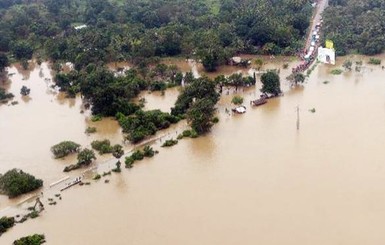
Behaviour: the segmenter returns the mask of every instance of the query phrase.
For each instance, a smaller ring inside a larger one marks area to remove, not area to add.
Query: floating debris
[[[315,110],[317,109],[313,108],[309,110],[309,112],[314,113],[317,111]]]

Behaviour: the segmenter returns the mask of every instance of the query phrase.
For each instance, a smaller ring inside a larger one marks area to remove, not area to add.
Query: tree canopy
[[[14,217],[10,217],[2,216],[4,217],[0,218],[0,237],[1,235],[1,234],[5,232],[10,228],[14,226],[15,222],[15,221]]]
[[[51,151],[53,154],[55,158],[62,158],[72,153],[79,151],[80,147],[80,145],[74,142],[70,141],[63,141],[51,147]]]
[[[213,119],[215,111],[215,106],[216,102],[215,102],[209,98],[202,98],[204,99],[199,99],[194,102],[189,109],[186,116],[187,120],[191,126],[191,128],[197,132],[198,134],[202,134],[208,132],[211,128],[213,125],[212,119]]]
[[[281,93],[280,84],[280,78],[276,71],[272,70],[269,70],[261,76],[262,87],[261,92],[271,94],[275,96],[279,95]]]
[[[127,1],[109,0],[68,0],[64,1],[48,0],[36,1],[6,0],[0,2],[0,51],[10,52],[18,59],[28,59],[35,53],[43,54],[53,60],[63,60],[73,62],[77,68],[85,67],[89,63],[94,63],[121,60],[129,60],[137,64],[156,56],[199,55],[209,70],[215,69],[215,65],[236,52],[275,54],[279,53],[292,54],[301,46],[299,41],[305,34],[308,27],[312,9],[310,0],[277,0],[273,3],[269,0],[225,0],[221,1],[201,0],[163,0],[149,1],[137,0]]]
[[[364,1],[358,0],[329,0],[329,6],[324,12],[324,25],[323,27],[326,39],[331,39],[334,43],[337,55],[344,55],[351,52],[357,52],[362,54],[371,55],[380,53],[385,50],[385,0],[379,0]]]
[[[219,95],[215,88],[215,83],[207,77],[201,77],[203,78],[194,79],[189,85],[185,87],[181,94],[178,97],[174,107],[170,110],[172,115],[181,115],[185,114],[192,104],[192,101],[206,98],[212,100],[216,104],[219,99]]]
[[[40,245],[44,243],[45,243],[45,238],[44,234],[34,234],[29,236],[23,237],[14,241],[13,244],[14,245]]]
[[[22,194],[35,190],[39,188],[43,185],[43,181],[41,179],[37,179],[33,176],[20,170],[16,169],[14,169],[7,171],[4,175],[0,175],[0,191],[10,197],[15,197]]]

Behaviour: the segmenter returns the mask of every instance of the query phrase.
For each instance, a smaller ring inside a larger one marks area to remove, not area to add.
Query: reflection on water
[[[16,238],[35,233],[44,233],[50,244],[263,244],[271,245],[286,244],[382,244],[385,239],[383,228],[385,224],[385,175],[383,147],[385,143],[385,72],[378,67],[371,66],[372,71],[367,73],[335,76],[330,74],[331,67],[319,65],[303,87],[289,91],[288,83],[283,82],[285,95],[275,99],[260,107],[250,108],[248,102],[246,115],[229,116],[219,109],[220,123],[215,126],[210,134],[195,140],[183,140],[169,150],[154,146],[161,151],[156,157],[142,161],[129,170],[124,169],[121,174],[108,177],[110,183],[92,182],[91,186],[76,187],[62,194],[64,199],[54,207],[49,206],[40,218],[18,225],[1,237],[1,243],[9,244]],[[32,101],[27,105],[36,115],[26,118],[29,113],[22,105],[12,107],[0,106],[0,133],[5,135],[9,142],[0,141],[1,170],[17,164],[37,175],[55,175],[60,169],[56,168],[59,164],[47,155],[49,146],[63,136],[86,144],[90,141],[83,133],[87,115],[79,114],[80,101],[72,109],[56,103],[45,103],[34,109],[36,87],[32,87],[31,93]],[[254,99],[259,94],[258,87],[254,91],[244,90],[245,102]],[[40,131],[39,144],[32,144],[30,139],[38,136],[39,122],[51,135],[47,135]],[[233,91],[228,95],[224,95],[220,103],[220,108],[230,105],[229,100],[232,96]],[[296,130],[296,105],[300,106],[300,131]],[[119,131],[108,132],[110,139],[119,139]],[[17,154],[16,143],[20,149],[25,149],[26,158]],[[316,113],[309,113],[309,108],[316,108]],[[23,137],[13,137],[19,130]],[[60,125],[61,120],[72,127]],[[281,69],[281,78],[287,72]],[[18,85],[22,81],[12,80]]]

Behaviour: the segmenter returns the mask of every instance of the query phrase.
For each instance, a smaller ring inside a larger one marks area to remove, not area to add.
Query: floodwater
[[[62,171],[66,165],[76,163],[76,159],[73,155],[63,160],[53,159],[50,150],[51,146],[65,140],[71,140],[80,144],[84,147],[90,147],[90,141],[107,138],[113,143],[121,143],[123,139],[118,123],[110,118],[97,122],[91,122],[89,112],[81,114],[82,107],[81,98],[71,99],[65,98],[64,94],[58,92],[51,88],[52,82],[52,75],[46,62],[39,66],[32,63],[29,71],[22,70],[18,65],[10,67],[7,72],[11,75],[9,81],[2,85],[15,95],[15,100],[19,103],[15,105],[0,105],[0,174],[12,168],[19,168],[25,171],[43,179],[46,186],[66,175]],[[0,195],[0,208],[7,206],[9,202],[14,203],[25,197],[12,200]],[[88,136],[84,132],[88,126],[97,127],[98,134]],[[26,97],[20,96],[20,89],[24,85],[31,89],[30,95]]]
[[[247,114],[230,116],[224,113],[224,108],[228,107],[234,91],[229,91],[229,95],[224,95],[219,105],[220,121],[207,136],[196,139],[186,139],[169,149],[160,148],[158,143],[153,146],[161,152],[152,159],[141,161],[131,169],[108,177],[111,183],[105,184],[103,179],[83,187],[77,186],[62,193],[63,199],[55,206],[48,206],[39,218],[17,225],[0,238],[1,244],[9,244],[17,238],[34,233],[44,233],[49,244],[132,244],[136,245],[155,244],[263,244],[268,245],[297,244],[382,244],[385,240],[385,175],[383,147],[385,143],[385,72],[379,67],[367,65],[364,73],[352,71],[337,76],[329,74],[332,67],[318,65],[304,86],[290,89],[287,83],[283,82],[285,96],[270,100],[266,105],[251,109],[247,102],[259,95],[258,88],[249,88],[242,91],[247,107]],[[39,89],[32,86],[31,99],[26,106],[22,103],[13,107],[0,107],[2,137],[0,151],[2,171],[16,164],[37,175],[54,175],[61,163],[51,159],[47,149],[60,138],[53,133],[85,143],[88,139],[83,133],[87,116],[79,113],[80,101],[76,100],[71,108],[70,102],[49,101],[39,102],[41,110],[33,109],[33,103],[40,101],[32,95]],[[296,106],[300,106],[300,130],[296,129]],[[23,127],[37,130],[44,123],[39,133],[31,133]],[[50,105],[65,115],[61,119],[55,109],[45,109]],[[281,78],[285,77],[290,70],[281,70]],[[15,84],[24,83],[15,77]],[[119,132],[110,132],[112,139]],[[37,159],[23,157],[36,155]],[[37,76],[31,71],[31,78]]]

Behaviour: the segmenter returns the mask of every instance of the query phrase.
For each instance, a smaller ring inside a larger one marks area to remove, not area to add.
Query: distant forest
[[[348,53],[359,53],[369,55],[381,53],[385,50],[385,0],[329,0],[329,6],[324,13],[324,29],[326,38],[334,41],[336,51],[338,55],[344,55]]]
[[[294,54],[302,45],[312,11],[311,0],[144,0],[0,0],[0,52],[6,53],[15,60],[29,59],[34,55],[38,57],[73,62],[78,70],[90,63],[101,63],[120,60],[127,60],[137,64],[143,64],[156,57],[173,56],[196,57],[213,59],[220,63],[236,53],[269,54]],[[77,30],[73,27],[87,24],[87,28]]]

